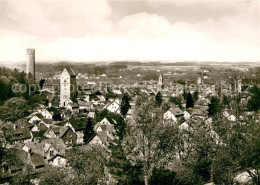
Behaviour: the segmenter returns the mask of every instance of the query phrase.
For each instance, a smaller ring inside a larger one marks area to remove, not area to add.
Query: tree
[[[160,91],[156,94],[155,101],[155,106],[160,107],[162,103],[162,96],[160,92]]]
[[[71,179],[70,179],[67,171],[64,170],[66,169],[56,168],[52,167],[54,168],[49,168],[49,169],[42,173],[41,174],[39,180],[40,178],[40,182],[39,185],[53,185],[66,184],[70,184]]]
[[[122,99],[120,110],[121,113],[124,117],[126,115],[130,107],[129,98],[125,93]]]
[[[189,92],[187,97],[186,104],[186,108],[188,109],[189,108],[193,108],[194,106],[194,104],[192,96],[190,92]]]
[[[193,98],[195,102],[199,99],[199,92],[196,90],[194,93]]]
[[[68,151],[66,155],[67,160],[67,164],[66,168],[57,168],[53,167],[42,173],[41,172],[39,177],[40,181],[40,185],[47,185],[70,184],[74,184],[78,185],[83,184],[105,184],[108,179],[106,172],[106,163],[107,155],[106,150],[102,147],[98,145],[91,145],[88,146],[75,147]]]
[[[217,147],[216,143],[216,139],[212,133],[211,127],[202,120],[204,119],[198,119],[194,120],[189,120],[188,126],[184,129],[180,129],[178,133],[178,146],[177,144],[178,155],[180,159],[180,165],[176,166],[175,170],[178,181],[181,184],[202,184],[203,182],[207,182],[210,178],[212,160],[214,157]]]
[[[176,128],[170,125],[163,127],[162,120],[158,117],[153,117],[151,113],[153,106],[155,102],[150,98],[143,94],[137,101],[137,108],[134,114],[135,124],[128,124],[127,133],[123,142],[123,146],[125,146],[127,157],[133,166],[140,164],[143,172],[144,181],[146,185],[147,185],[155,167],[166,166],[173,157],[172,153],[175,151],[175,144],[177,140],[174,128]]]
[[[94,136],[95,133],[93,123],[92,118],[89,117],[87,120],[87,122],[86,126],[84,130],[84,135],[83,139],[85,143],[88,143],[90,139]]]
[[[67,156],[68,164],[71,168],[70,175],[69,173],[71,180],[70,179],[70,184],[102,184],[107,182],[106,167],[107,153],[102,146],[98,145],[86,145],[88,146],[80,147],[74,147]]]
[[[259,150],[260,142],[259,138],[260,126],[256,119],[256,115],[248,116],[242,112],[240,112],[235,121],[230,124],[227,119],[220,115],[216,119],[214,117],[213,128],[218,135],[219,145],[219,149],[216,153],[216,156],[214,162],[214,169],[212,174],[212,178],[215,184],[234,184],[234,177],[240,172],[248,172],[248,174],[252,179],[252,184],[259,184],[260,175],[260,163]],[[236,106],[231,109],[240,109]],[[255,173],[251,172],[254,168]],[[237,112],[237,110],[234,111]]]
[[[248,102],[248,109],[251,111],[256,111],[260,110],[260,88],[259,88],[256,86],[254,86],[252,90],[253,95],[252,97]]]
[[[7,121],[9,121],[13,122],[17,120],[25,117],[29,115],[29,107],[27,101],[23,98],[21,98],[15,97],[5,101],[4,105],[0,107],[0,119]]]
[[[187,100],[188,94],[186,90],[184,88],[183,95],[184,100]]]
[[[179,105],[177,106],[182,107],[182,98],[180,97],[170,97],[169,101],[175,104],[175,105]]]
[[[223,97],[223,104],[224,108],[227,107],[225,108],[230,108],[230,101],[231,103],[229,96],[228,98],[225,94]]]
[[[19,155],[18,150],[13,148],[10,148],[6,145],[10,144],[14,144],[13,143],[12,137],[14,133],[13,124],[11,123],[1,122],[0,120],[0,163],[1,165],[5,163],[6,164],[9,166],[17,167],[21,167],[21,169],[24,165],[24,164]],[[1,168],[0,173],[0,183],[3,183],[2,179],[5,177],[5,172],[4,174]],[[20,175],[16,176],[14,180],[22,180],[23,178],[23,174],[18,174]],[[16,184],[18,183],[14,183],[12,184]]]
[[[163,103],[162,108],[162,109],[166,111],[170,109],[171,108],[167,103]]]
[[[108,161],[108,168],[110,173],[112,174],[113,178],[117,180],[118,182],[118,184],[128,184],[127,182],[129,177],[128,176],[128,172],[131,167],[131,165],[129,161],[126,156],[126,154],[122,145],[122,143],[120,139],[114,139],[114,140],[110,142],[109,147],[110,153],[110,157]]]
[[[222,109],[221,103],[219,98],[215,97],[212,97],[211,102],[209,105],[209,113],[208,111],[209,116],[214,116],[220,113],[221,113]]]
[[[121,140],[122,140],[126,133],[126,128],[127,126],[125,120],[120,116],[115,125],[114,125],[116,133],[116,137],[120,138],[118,139]]]

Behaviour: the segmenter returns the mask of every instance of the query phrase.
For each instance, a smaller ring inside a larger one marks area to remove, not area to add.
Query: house
[[[223,116],[227,118],[228,120],[233,122],[237,120],[236,119],[235,112],[232,110],[226,110],[223,112]]]
[[[184,111],[184,115],[183,116],[185,120],[189,120],[191,116],[189,112],[188,111]]]
[[[102,124],[107,125],[111,125],[116,123],[116,121],[114,119],[106,117],[107,118],[103,118],[100,122]]]
[[[78,143],[77,140],[77,136],[70,127],[62,127],[61,131],[60,129],[60,134],[59,136],[63,141],[66,145],[70,145]]]
[[[54,125],[50,127],[44,134],[45,137],[51,139],[59,138],[63,140],[63,142],[67,145],[76,144],[77,142],[77,136],[75,132],[70,128],[72,127],[64,126],[60,126]]]
[[[105,102],[106,100],[106,98],[102,95],[97,95],[98,99],[99,97],[100,102]]]
[[[38,113],[36,114],[35,114],[30,118],[28,122],[34,124],[40,123],[44,124],[48,129],[50,127],[52,123],[52,119],[50,119],[44,118],[42,114]]]
[[[174,120],[172,121],[177,122],[177,120],[178,118],[183,116],[184,114],[184,112],[178,107],[173,107],[175,108],[170,108],[169,110],[164,113],[163,118],[166,120]]]
[[[40,142],[44,145],[45,153],[44,157],[48,159],[48,158],[52,157],[57,154],[62,156],[66,156],[65,155],[66,146],[62,139],[46,139]]]
[[[18,142],[26,143],[27,142],[31,142],[33,138],[33,136],[29,128],[16,128],[14,131],[13,137],[12,139],[15,143]]]
[[[177,122],[177,119],[174,115],[169,109],[168,111],[166,111],[163,115],[163,119],[168,120],[174,120],[172,121]]]
[[[56,167],[65,167],[67,163],[67,160],[65,159],[66,158],[58,154],[56,154],[56,155],[52,157],[52,158],[48,160],[49,164]]]
[[[65,150],[66,146],[63,141],[62,139],[46,139],[41,142],[29,142],[25,144],[22,148],[22,150],[26,151],[28,153],[34,153],[38,154],[43,157],[46,162],[53,157],[58,154],[64,156],[65,156]]]
[[[98,144],[99,145],[105,146],[106,144],[106,142],[100,139],[104,137],[100,137],[96,134],[90,141],[89,144],[92,145]]]
[[[40,122],[36,122],[35,124],[34,122],[34,125],[31,130],[33,132],[38,132],[42,130],[47,130],[48,128],[44,123]]]
[[[194,108],[199,109],[201,109],[208,110],[208,106],[209,102],[207,99],[203,99],[196,101],[194,105]]]
[[[88,114],[88,118],[89,117],[93,119],[95,119],[95,112],[89,112]]]
[[[31,130],[34,126],[35,125],[31,123],[26,121],[27,120],[20,120],[14,124],[14,128],[16,129],[20,129],[27,128]]]
[[[47,96],[48,104],[49,109],[51,107],[58,107],[59,106],[59,102],[57,97],[53,94],[51,94]]]
[[[113,140],[113,134],[112,136],[113,131],[112,127],[108,128],[107,126],[110,126],[108,125],[103,125],[105,130],[104,130],[97,132],[95,136],[90,140],[89,144],[98,144],[104,146],[108,146],[109,144],[109,140]],[[109,129],[107,131],[105,128],[106,127]]]
[[[151,113],[152,115],[152,117],[157,117],[162,118],[164,114],[164,111],[160,108],[154,108]]]
[[[42,156],[38,154],[34,153],[30,153],[29,151],[29,159],[34,169],[41,169],[45,167],[45,162]]]
[[[94,126],[94,130],[96,131],[96,135],[91,139],[89,143],[92,144],[99,144],[105,146],[107,146],[109,144],[109,140],[112,140],[114,137],[114,133],[113,135],[114,131],[115,133],[114,126],[116,123],[117,122],[113,119],[109,117],[105,118],[104,118]]]
[[[48,128],[46,132],[44,133],[44,137],[47,138],[59,138],[60,134],[60,129],[61,131],[62,127],[63,126],[53,125],[52,126]]]
[[[41,114],[40,114],[36,114],[34,115],[30,118],[28,122],[31,123],[38,122],[36,121],[41,122],[43,117]]]
[[[131,109],[129,109],[126,115],[125,120],[127,120],[127,122],[134,123],[135,122],[134,117],[134,111],[131,107]]]
[[[33,140],[33,141],[37,141],[38,142],[42,141],[45,137],[44,138],[44,133],[45,133],[47,129],[43,129],[45,130],[34,131],[34,133],[32,130]]]
[[[107,104],[103,109],[106,109],[110,112],[120,114],[120,106],[119,101],[115,100],[112,102]]]
[[[73,115],[74,114],[79,114],[79,104],[77,103],[68,103],[66,107],[66,109],[71,111]]]
[[[44,79],[43,88],[42,86],[42,91],[54,92],[54,81],[50,78],[46,78],[48,79]]]
[[[189,131],[191,128],[188,122],[187,121],[183,122],[180,126],[179,124],[179,129],[182,131]]]
[[[93,109],[93,105],[92,102],[90,102],[83,100],[80,99],[78,100],[79,110],[92,110]]]
[[[40,109],[39,112],[44,118],[48,119],[52,119],[53,115],[53,113],[46,109]]]
[[[80,144],[84,142],[83,140],[84,134],[84,130],[86,126],[87,120],[86,118],[73,118],[69,120],[64,126],[70,127],[72,130],[77,136],[77,142],[75,143]]]
[[[122,92],[119,90],[115,90],[114,88],[113,93],[117,95],[122,95]]]
[[[197,109],[193,109],[192,114],[191,112],[191,117],[196,117],[204,119],[207,118],[207,112],[205,110]]]
[[[73,103],[74,102],[70,99],[67,99],[65,102],[64,108],[65,106],[66,108],[68,104]]]

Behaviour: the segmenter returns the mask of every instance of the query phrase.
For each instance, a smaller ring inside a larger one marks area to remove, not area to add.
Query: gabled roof
[[[195,105],[206,106],[208,105],[208,103],[206,99],[202,100],[199,100],[195,102]]]
[[[199,109],[194,109],[193,108],[192,115],[203,116],[207,116],[207,113],[206,112]]]
[[[28,122],[24,120],[21,120],[17,122],[16,121],[15,126],[18,128],[32,128],[34,125],[33,124]]]
[[[24,146],[26,146],[31,149],[32,154],[33,153],[36,153],[42,156],[44,156],[44,145],[42,143],[34,142],[28,142],[24,144],[26,145]]]
[[[59,154],[64,155],[65,155],[65,152],[66,146],[63,141],[62,139],[54,138],[50,139],[46,139],[40,142],[44,144],[46,143],[51,144],[57,151],[58,149]]]
[[[113,125],[117,124],[116,123],[116,121],[112,118],[109,116],[107,116],[106,119]],[[105,119],[105,118],[104,117],[104,119]]]
[[[49,128],[49,129],[53,131],[56,135],[60,133],[60,129],[63,128],[61,126],[53,125]]]
[[[71,118],[69,121],[69,122],[75,130],[75,131],[84,129],[86,127],[87,119],[85,118]]]
[[[67,70],[71,77],[72,76],[76,76],[76,75],[72,68],[70,67],[66,67],[65,69]]]
[[[184,112],[178,107],[173,107],[175,108],[170,108],[169,111],[175,116],[179,116],[184,114]]]
[[[31,161],[34,166],[44,166],[45,164],[43,157],[38,154],[34,153],[31,155]]]
[[[32,137],[31,134],[30,130],[27,128],[22,128],[24,129],[19,128],[15,130],[13,140],[19,140],[30,139]]]
[[[62,137],[63,137],[63,135],[71,128],[69,127],[62,127],[59,132],[59,136]]]
[[[72,108],[78,108],[79,106],[79,104],[75,103],[69,103],[69,106],[70,104]]]
[[[80,100],[79,102],[78,100],[78,105],[81,106],[91,106],[92,104],[92,102],[88,102]]]

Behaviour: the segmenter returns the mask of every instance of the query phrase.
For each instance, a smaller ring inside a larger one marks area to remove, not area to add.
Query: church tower
[[[28,78],[31,77],[34,81],[35,79],[35,49],[28,48],[26,51],[26,57],[27,55],[26,59],[27,57],[26,62],[26,73]]]
[[[202,82],[202,80],[200,76],[198,76],[197,81],[197,85],[199,86]]]
[[[74,71],[73,71],[71,67],[66,67],[63,71],[60,76],[60,107],[68,106],[66,104],[67,100],[68,100],[76,95],[77,88],[76,85],[76,75]]]
[[[240,78],[237,82],[237,93],[240,94],[242,90],[242,82]]]
[[[163,88],[163,76],[160,72],[158,83],[158,88]]]

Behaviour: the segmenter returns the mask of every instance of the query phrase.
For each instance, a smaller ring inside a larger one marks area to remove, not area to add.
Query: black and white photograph
[[[260,185],[260,0],[0,0],[0,185]]]

